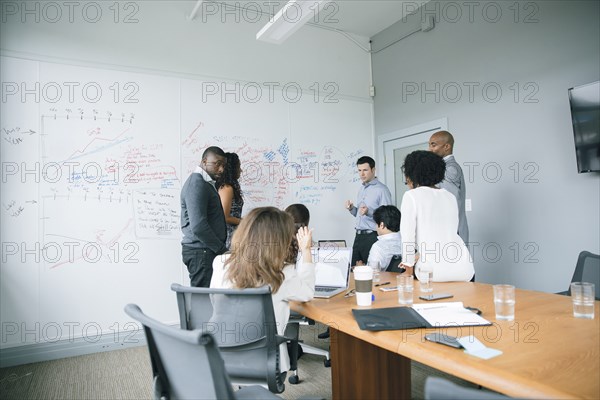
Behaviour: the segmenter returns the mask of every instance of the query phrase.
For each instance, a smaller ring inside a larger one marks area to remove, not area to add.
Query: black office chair
[[[393,255],[391,259],[386,270],[388,272],[401,273],[405,271],[405,269],[404,268],[400,268],[399,266],[402,260],[402,256],[400,255]]]
[[[496,400],[509,399],[509,397],[496,393],[482,390],[462,387],[445,379],[436,377],[427,377],[425,384],[425,389],[424,394],[425,400]]]
[[[596,300],[600,300],[600,256],[587,251],[582,251],[579,255],[575,270],[571,282],[589,282],[595,284],[595,296]],[[567,295],[571,294],[570,289],[557,294]]]
[[[188,331],[166,325],[145,315],[137,305],[129,304],[125,307],[125,312],[143,325],[149,351],[153,376],[153,399],[281,399],[260,386],[250,386],[234,391],[225,370],[225,366],[213,336],[199,329]]]
[[[285,388],[286,371],[280,371],[280,344],[290,340],[277,334],[277,330],[270,288],[266,286],[261,288],[243,289],[222,289],[187,287],[177,284],[172,284],[171,289],[176,292],[180,318],[180,328],[186,330],[201,329],[212,334],[219,348],[231,381],[236,385],[266,385],[272,393],[282,393]]]
[[[288,382],[291,384],[295,384],[299,383],[300,379],[297,365],[298,361],[300,344],[299,335],[300,325],[315,325],[314,320],[308,318],[294,311],[291,311],[289,320],[285,332],[285,337],[294,339],[290,344],[290,370],[292,373],[288,378]],[[304,353],[325,356],[324,365],[326,367],[331,367],[330,355],[329,351],[306,344],[302,342],[302,349]]]

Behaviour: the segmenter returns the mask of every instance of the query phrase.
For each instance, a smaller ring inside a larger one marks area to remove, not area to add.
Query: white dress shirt
[[[393,232],[378,236],[378,241],[374,243],[370,250],[367,265],[371,265],[375,262],[379,262],[379,267],[381,271],[385,271],[394,255],[402,255],[402,242],[400,232]]]

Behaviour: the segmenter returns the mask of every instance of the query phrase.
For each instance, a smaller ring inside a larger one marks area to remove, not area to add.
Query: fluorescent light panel
[[[189,20],[194,20],[203,1],[204,0],[198,0],[195,5],[192,11],[188,17]]]
[[[312,19],[330,0],[289,0],[277,13],[256,35],[256,39],[267,42],[277,44],[281,44],[286,40],[301,27]]]

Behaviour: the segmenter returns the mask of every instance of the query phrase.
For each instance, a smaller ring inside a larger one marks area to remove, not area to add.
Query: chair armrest
[[[277,345],[278,343],[278,345],[286,342],[299,343],[299,340],[296,338],[292,338],[284,336],[276,335]]]
[[[289,318],[288,324],[293,323],[305,324],[310,325],[315,325],[315,321],[297,312],[293,311],[292,311]]]

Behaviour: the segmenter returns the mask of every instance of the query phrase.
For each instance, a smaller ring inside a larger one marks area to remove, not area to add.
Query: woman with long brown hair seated
[[[213,273],[210,288],[253,288],[269,285],[271,289],[278,334],[283,335],[290,315],[289,301],[308,301],[313,298],[315,283],[315,267],[312,260],[311,248],[312,232],[306,227],[300,227],[297,232],[293,219],[289,214],[274,207],[261,207],[253,210],[243,219],[233,234],[231,252],[216,258],[213,263]],[[285,343],[280,346],[281,371],[288,371],[290,364]],[[290,254],[290,249],[298,249],[302,254],[302,263],[297,266],[292,260],[296,260],[298,254]],[[298,246],[291,246],[295,234]]]

